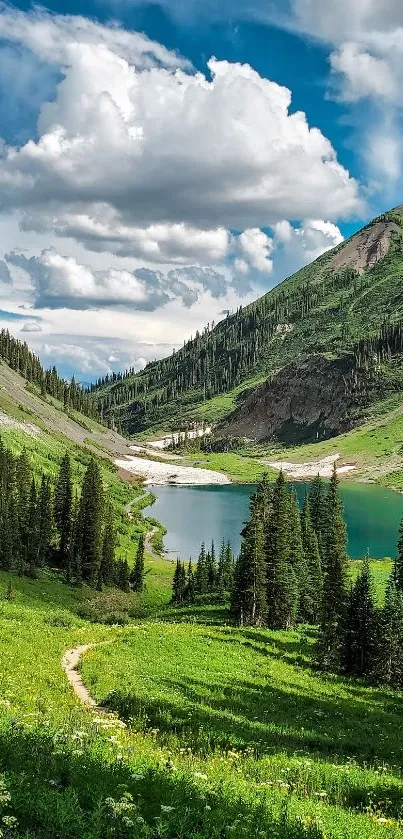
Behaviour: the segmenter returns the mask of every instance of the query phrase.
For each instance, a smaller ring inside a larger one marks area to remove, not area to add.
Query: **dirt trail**
[[[90,694],[83,682],[81,675],[78,671],[80,660],[83,654],[96,645],[94,644],[84,644],[72,649],[67,650],[63,656],[62,661],[62,668],[66,675],[69,682],[72,687],[74,692],[82,704],[89,708],[101,710],[94,699]]]
[[[147,533],[145,539],[145,551],[152,559],[156,560],[160,560],[161,556],[154,550],[152,543],[152,539],[154,535],[158,532],[158,526],[153,526]],[[132,515],[131,511],[133,507],[141,501],[146,497],[150,495],[150,491],[146,491],[140,496],[135,498],[125,505],[124,511],[128,516]]]

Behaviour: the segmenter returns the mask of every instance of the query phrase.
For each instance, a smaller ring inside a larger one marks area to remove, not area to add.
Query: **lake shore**
[[[174,484],[174,485],[195,486],[222,485],[231,484],[230,479],[223,473],[194,466],[194,467],[158,461],[149,459],[145,457],[132,457],[128,456],[124,459],[116,459],[114,462],[119,468],[145,479],[144,484],[158,486]]]

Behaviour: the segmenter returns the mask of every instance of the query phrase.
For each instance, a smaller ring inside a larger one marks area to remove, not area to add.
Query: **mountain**
[[[401,349],[401,325],[403,321],[403,206],[399,206],[374,220],[355,235],[295,274],[256,301],[217,324],[209,325],[168,358],[150,363],[139,374],[130,371],[100,380],[92,390],[101,414],[130,434],[202,420],[219,422],[218,434],[264,439],[274,436],[284,440],[324,438],[348,429],[360,422],[368,406],[403,389],[403,380],[398,362]]]

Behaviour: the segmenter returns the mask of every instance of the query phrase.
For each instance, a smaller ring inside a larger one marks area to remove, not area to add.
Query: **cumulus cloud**
[[[386,59],[377,57],[370,54],[356,43],[344,43],[339,50],[332,53],[330,57],[330,62],[333,73],[341,75],[345,79],[339,90],[338,98],[342,101],[352,103],[368,97],[381,97],[387,100],[394,100],[398,93],[397,80],[393,71]]]
[[[403,146],[402,141],[403,119],[401,91],[403,82],[403,6],[400,0],[340,0],[336,3],[323,4],[322,0],[292,0],[288,25],[300,32],[322,40],[329,46],[333,95],[347,104],[354,105],[365,99],[367,107],[365,111],[353,110],[351,121],[357,132],[356,141],[368,166],[368,173],[372,189],[388,193],[388,201],[394,193],[399,196],[399,181],[402,169]],[[377,157],[375,149],[384,149],[385,157]]]
[[[193,266],[171,270],[166,273],[160,271],[143,268],[133,271],[111,268],[104,270],[94,270],[90,266],[81,264],[73,257],[64,256],[53,249],[46,249],[38,256],[27,257],[24,253],[12,252],[5,257],[10,264],[25,271],[33,283],[35,308],[66,308],[82,310],[100,307],[123,307],[143,311],[152,311],[176,299],[181,301],[185,307],[190,307],[197,302],[201,290],[210,291],[212,297],[218,298],[225,294],[227,283],[225,277],[217,271],[203,266]]]
[[[238,270],[245,274],[245,266],[247,263],[258,271],[262,273],[270,274],[273,268],[273,263],[271,257],[273,250],[273,242],[261,229],[246,229],[239,237],[239,246],[243,257],[238,262]]]
[[[227,256],[230,242],[230,233],[223,228],[201,230],[184,223],[171,224],[163,223],[140,227],[125,223],[120,215],[110,205],[98,203],[83,213],[79,207],[61,215],[53,215],[47,211],[24,215],[21,224],[23,230],[31,230],[41,233],[51,229],[60,237],[72,237],[81,243],[88,249],[98,252],[108,251],[123,257],[143,258],[156,263],[169,263],[184,264],[191,260],[196,260],[207,264],[219,262]]]
[[[127,46],[126,32],[109,28],[98,41],[89,23],[70,18],[67,37],[61,19],[45,15],[39,30],[31,14],[17,13],[18,26],[7,24],[8,37],[20,37],[42,56],[47,32],[51,28],[47,49],[64,74],[52,101],[43,103],[38,122],[38,140],[30,140],[21,147],[6,147],[0,161],[0,179],[2,208],[25,208],[25,229],[37,228],[76,238],[94,250],[109,249],[122,255],[155,255],[157,261],[198,261],[202,256],[211,262],[224,254],[228,244],[228,230],[262,228],[285,217],[300,218],[316,215],[333,218],[355,212],[359,206],[357,184],[339,163],[330,141],[317,129],[309,126],[304,112],[291,112],[291,91],[262,77],[249,66],[212,59],[209,64],[210,77],[164,66],[138,69]]]

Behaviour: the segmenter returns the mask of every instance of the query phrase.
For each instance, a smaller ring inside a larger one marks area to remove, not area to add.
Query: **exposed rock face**
[[[282,369],[272,380],[265,383],[248,395],[245,400],[216,431],[217,436],[245,437],[258,440],[274,438],[284,441],[307,441],[327,438],[348,430],[358,423],[358,417],[352,414],[364,404],[361,387],[352,385],[353,359],[349,357],[333,360],[317,355],[291,363]],[[377,387],[375,383],[371,389],[365,388],[365,403],[374,396]]]
[[[356,270],[360,274],[374,267],[379,261],[385,257],[389,250],[392,232],[398,232],[401,230],[394,221],[378,221],[353,236],[351,240],[346,242],[334,255],[332,259],[332,267],[337,271],[347,268],[351,268]]]

